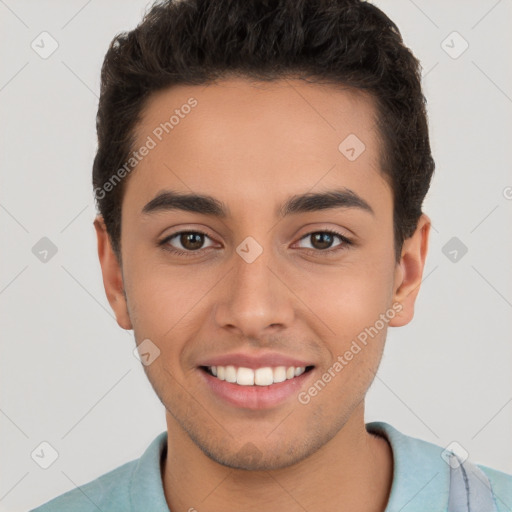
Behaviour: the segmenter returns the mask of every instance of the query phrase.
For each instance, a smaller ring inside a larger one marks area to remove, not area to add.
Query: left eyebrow
[[[345,188],[318,193],[307,193],[293,196],[277,209],[276,214],[281,217],[308,212],[339,208],[347,209],[352,208],[363,210],[375,215],[374,211],[366,201],[351,190]],[[177,210],[185,211],[223,218],[230,216],[230,210],[224,203],[208,195],[189,194],[168,190],[164,190],[158,194],[142,208],[142,214],[147,215],[155,212]]]
[[[366,201],[351,190],[346,188],[317,193],[309,193],[293,196],[278,210],[281,217],[293,214],[317,211],[326,209],[345,208],[357,208],[375,215],[374,211]]]

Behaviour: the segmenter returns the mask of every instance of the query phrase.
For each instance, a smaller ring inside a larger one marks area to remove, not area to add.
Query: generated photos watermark
[[[352,341],[349,349],[345,351],[343,355],[338,355],[335,362],[326,370],[316,382],[305,391],[301,391],[298,395],[298,400],[301,404],[306,405],[325,388],[325,386],[343,370],[355,356],[361,352],[364,347],[366,347],[370,337],[372,339],[380,333],[385,327],[396,315],[402,311],[403,305],[396,301],[385,313],[381,313],[378,320],[372,325],[366,328],[357,335],[356,339]]]
[[[152,131],[152,135],[148,135],[144,144],[137,150],[132,152],[128,159],[101,187],[97,187],[94,191],[95,198],[99,200],[103,199],[107,193],[112,191],[121,181],[125,177],[132,172],[135,167],[164,139],[165,135],[170,133],[198,104],[197,98],[191,97],[181,107],[174,110],[174,114],[170,116],[169,120],[161,123]]]

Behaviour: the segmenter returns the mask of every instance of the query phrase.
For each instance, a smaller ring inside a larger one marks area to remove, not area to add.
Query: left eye
[[[351,241],[339,233],[332,231],[321,231],[309,233],[300,239],[301,241],[309,238],[312,242],[313,247],[311,249],[320,251],[324,251],[330,249],[335,238],[338,238],[342,242],[337,246],[344,245],[350,245]],[[305,248],[309,249],[308,247]]]

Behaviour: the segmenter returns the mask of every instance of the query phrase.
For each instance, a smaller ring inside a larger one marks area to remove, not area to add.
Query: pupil
[[[316,242],[320,242],[320,247],[316,247],[323,249],[327,248],[331,245],[332,241],[332,235],[329,233],[316,233],[312,235],[315,241],[314,246]]]
[[[192,250],[201,248],[203,241],[202,239],[203,235],[199,233],[188,233],[180,235],[182,236],[180,241],[184,247]],[[196,239],[195,241],[194,243],[194,239]]]

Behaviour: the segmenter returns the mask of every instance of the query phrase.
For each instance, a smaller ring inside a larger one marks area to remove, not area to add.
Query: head
[[[283,467],[309,456],[334,437],[361,408],[381,358],[388,327],[407,324],[412,318],[427,250],[429,222],[421,207],[434,170],[418,61],[404,45],[397,26],[373,4],[354,0],[285,0],[274,2],[182,0],[155,3],[136,30],[118,35],[111,44],[102,67],[101,94],[97,119],[98,149],[93,168],[93,184],[99,212],[95,225],[106,293],[121,327],[134,330],[137,344],[148,338],[161,354],[144,370],[168,413],[168,421],[183,430],[201,451],[222,464],[250,469]],[[266,409],[240,408],[212,398],[202,379],[204,361],[233,352],[253,353],[278,352],[309,363],[308,378],[311,385],[329,372],[332,378],[314,393],[298,389],[294,399]],[[243,457],[244,445],[257,446],[258,457]],[[277,426],[288,413],[292,419]]]

